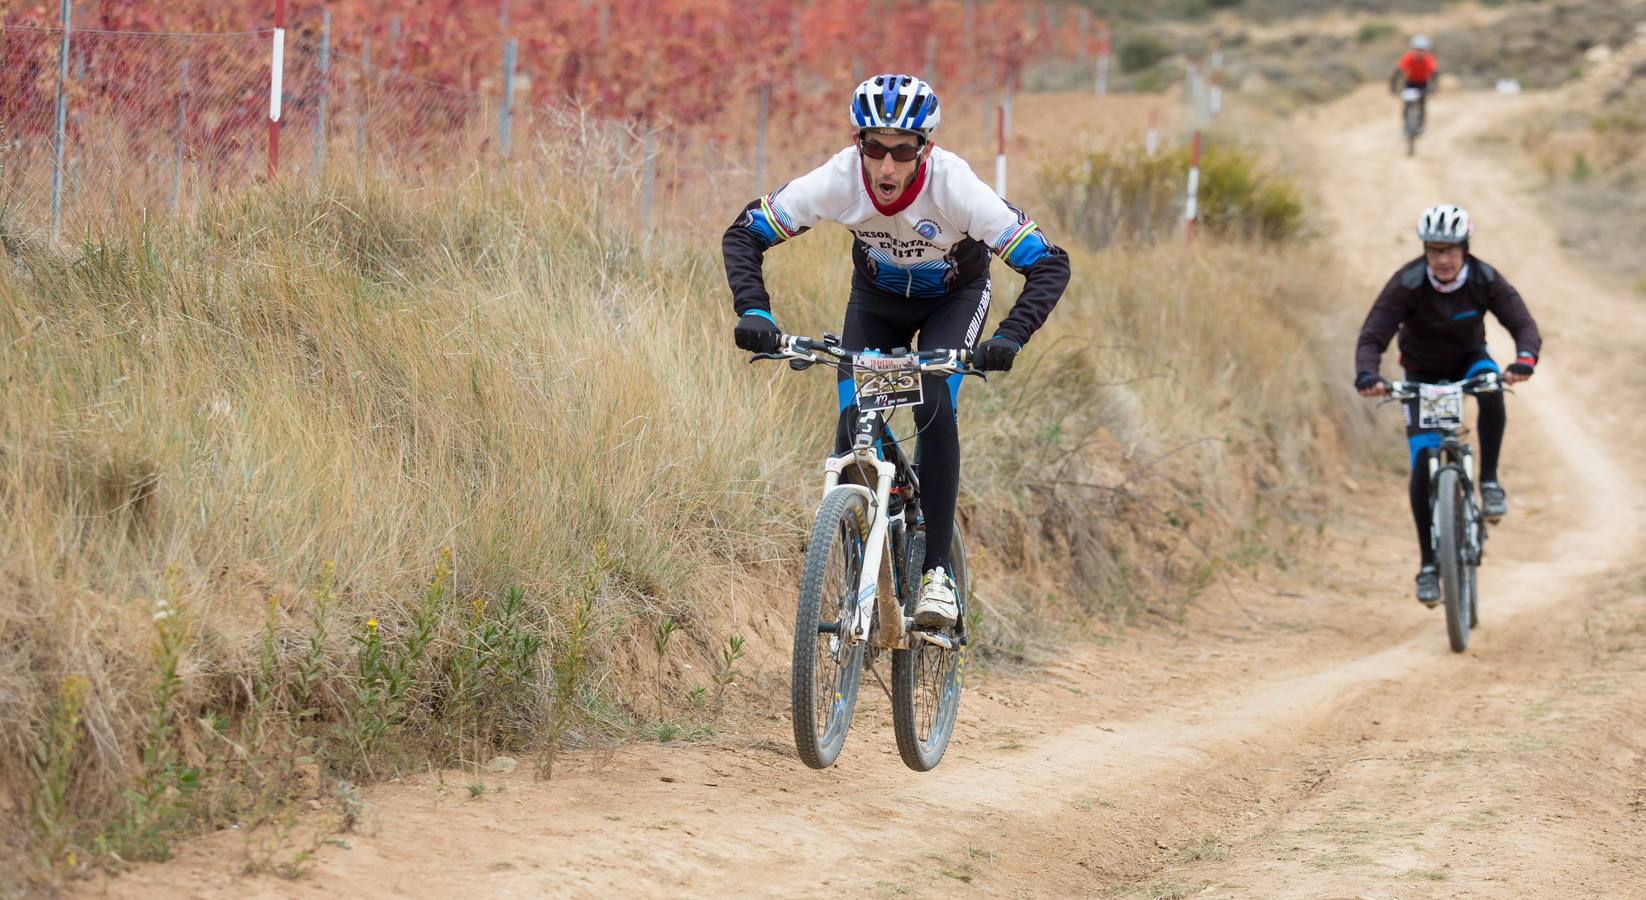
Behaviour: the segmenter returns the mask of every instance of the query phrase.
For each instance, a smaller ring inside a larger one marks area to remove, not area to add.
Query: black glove
[[[1021,349],[1021,344],[998,334],[979,345],[973,353],[973,361],[978,369],[984,371],[1011,371],[1016,355]]]
[[[1355,380],[1354,385],[1357,391],[1369,389],[1375,386],[1382,381],[1381,377],[1373,373],[1365,372],[1359,372]]]
[[[737,346],[741,349],[754,353],[772,353],[778,350],[781,331],[769,316],[752,312],[743,315],[735,326],[734,337]]]
[[[1529,364],[1517,362],[1512,364],[1507,367],[1507,371],[1523,377],[1530,378],[1534,372],[1534,367]]]

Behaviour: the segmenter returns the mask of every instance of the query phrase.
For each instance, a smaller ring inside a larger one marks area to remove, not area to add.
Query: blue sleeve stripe
[[[751,213],[747,227],[760,237],[764,246],[769,248],[783,240],[779,233],[775,230],[763,211],[754,209]]]
[[[765,318],[774,325],[776,325],[775,319],[769,311],[757,309],[752,309],[747,311],[744,315],[753,315]]]
[[[1467,371],[1464,378],[1471,378],[1484,371],[1489,371],[1501,374],[1501,370],[1492,358],[1488,356],[1474,362]]]
[[[1020,236],[1003,254],[1005,260],[1013,269],[1024,270],[1048,254],[1048,245],[1037,229]]]

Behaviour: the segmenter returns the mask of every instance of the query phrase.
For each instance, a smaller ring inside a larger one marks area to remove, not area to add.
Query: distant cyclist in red
[[[1419,101],[1419,129],[1425,120],[1424,112],[1427,95],[1437,86],[1438,64],[1431,50],[1431,43],[1429,37],[1419,34],[1411,39],[1409,50],[1401,56],[1390,81],[1391,93],[1398,93],[1402,87],[1416,88],[1423,93]]]

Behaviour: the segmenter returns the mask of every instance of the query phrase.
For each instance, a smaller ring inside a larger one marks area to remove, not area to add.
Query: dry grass
[[[132,220],[80,239],[66,256],[22,251],[19,273],[1,279],[4,400],[0,410],[0,713],[0,785],[7,809],[32,809],[45,825],[9,834],[5,853],[50,874],[119,849],[162,857],[175,834],[216,822],[257,820],[291,796],[353,796],[347,782],[613,728],[638,731],[657,696],[682,709],[694,683],[676,661],[710,674],[733,632],[750,634],[749,668],[786,656],[786,638],[755,626],[787,617],[786,593],[834,416],[832,384],[777,368],[750,368],[734,350],[716,240],[664,234],[647,255],[625,230],[604,224],[595,194],[520,174],[416,189],[382,181],[253,191],[224,199],[188,221]],[[1340,447],[1313,335],[1298,319],[1326,294],[1295,275],[1316,268],[1245,244],[1076,256],[1076,284],[1014,374],[966,389],[964,521],[981,570],[984,642],[1009,651],[1044,633],[1043,619],[1102,620],[1174,608],[1219,566],[1223,536],[1304,504],[1310,477]],[[844,235],[824,231],[772,255],[779,319],[795,332],[835,330],[848,275]],[[665,661],[650,639],[664,615],[680,630]],[[1018,279],[1007,274],[999,292],[1002,313]]]

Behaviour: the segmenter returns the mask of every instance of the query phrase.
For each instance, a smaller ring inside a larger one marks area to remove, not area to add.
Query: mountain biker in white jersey
[[[857,140],[818,168],[751,202],[723,235],[723,257],[738,320],[734,333],[737,346],[751,352],[775,352],[780,336],[763,278],[764,252],[827,219],[852,231],[853,276],[842,337],[845,350],[908,348],[918,332],[919,349],[974,349],[974,363],[979,369],[1005,371],[1060,298],[1071,276],[1067,254],[1044,238],[1038,225],[984,184],[963,159],[931,143],[941,117],[938,100],[929,85],[912,75],[886,74],[866,79],[853,92],[850,114]],[[924,402],[915,409],[922,502],[927,532],[921,593],[913,615],[917,626],[946,627],[955,624],[957,605],[948,560],[959,481],[960,458],[955,406],[962,376],[924,376]],[[991,338],[975,345],[989,308],[991,255],[1026,277],[1022,292]],[[856,416],[854,381],[841,372],[836,453],[847,452]]]
[[[1519,293],[1498,270],[1468,251],[1473,222],[1465,210],[1454,205],[1438,205],[1425,210],[1416,229],[1425,254],[1403,265],[1386,285],[1368,313],[1357,340],[1355,388],[1365,397],[1388,396],[1388,385],[1379,374],[1381,356],[1392,338],[1399,332],[1400,364],[1408,381],[1430,383],[1457,381],[1500,368],[1487,352],[1484,313],[1491,312],[1510,332],[1516,343],[1515,361],[1502,374],[1503,383],[1514,384],[1531,378],[1542,349],[1540,331]],[[1430,478],[1425,456],[1443,443],[1441,432],[1420,427],[1415,400],[1406,402],[1405,413],[1412,471],[1408,493],[1420,543],[1420,569],[1416,579],[1417,599],[1431,606],[1441,598],[1429,510]],[[1479,485],[1484,516],[1494,524],[1507,513],[1506,492],[1498,479],[1499,454],[1506,426],[1506,411],[1501,393],[1477,395],[1481,448]]]

